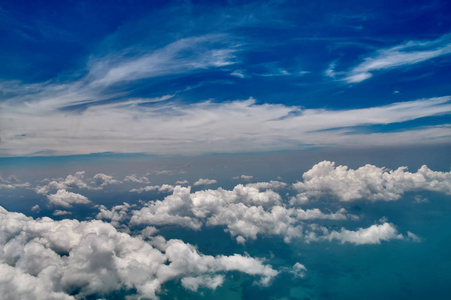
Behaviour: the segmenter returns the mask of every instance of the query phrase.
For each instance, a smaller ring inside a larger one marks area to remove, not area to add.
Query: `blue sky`
[[[449,143],[450,88],[448,71],[451,57],[451,25],[448,16],[451,9],[447,1],[420,2],[382,1],[371,4],[354,1],[338,4],[331,1],[299,2],[282,1],[246,2],[148,2],[144,1],[116,2],[27,2],[6,1],[0,6],[1,58],[1,70],[2,156],[65,155],[110,152],[116,153],[187,154],[257,152],[306,149],[313,147],[437,144]]]
[[[449,299],[451,242],[451,146],[451,1],[105,1],[0,1],[0,275],[0,299],[360,299]]]

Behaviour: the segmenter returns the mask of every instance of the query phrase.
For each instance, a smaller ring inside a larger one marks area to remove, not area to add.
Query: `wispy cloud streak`
[[[74,154],[103,152],[169,154],[195,154],[219,152],[268,151],[284,149],[298,149],[306,146],[395,145],[434,142],[445,142],[450,140],[449,129],[446,125],[411,129],[400,132],[375,133],[369,134],[350,133],[350,127],[403,122],[423,117],[438,115],[451,112],[451,96],[445,96],[360,109],[342,110],[307,109],[279,104],[259,104],[253,99],[220,103],[215,103],[210,101],[183,105],[173,102],[161,102],[155,106],[130,105],[92,106],[81,112],[55,110],[44,113],[36,111],[26,105],[12,107],[5,104],[0,105],[6,118],[2,127],[2,142],[1,155]]]
[[[336,77],[336,75],[344,75],[342,79],[348,83],[359,83],[372,77],[374,72],[385,70],[393,69],[416,64],[421,63],[441,56],[451,54],[451,34],[447,34],[435,40],[427,41],[411,41],[392,47],[379,50],[363,59],[363,62],[345,72],[335,72],[335,63],[331,64],[330,68],[325,73],[326,76],[332,77]]]

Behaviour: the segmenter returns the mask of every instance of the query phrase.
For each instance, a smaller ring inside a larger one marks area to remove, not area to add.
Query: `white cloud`
[[[370,78],[375,71],[392,69],[404,66],[408,66],[424,62],[431,59],[445,55],[451,54],[451,35],[447,34],[435,40],[429,41],[411,41],[389,48],[379,50],[371,56],[365,58],[364,61],[349,71],[344,79],[347,83],[358,83]],[[336,75],[333,64],[328,71],[326,71],[326,75],[332,77]]]
[[[266,182],[262,182],[252,183],[246,184],[246,187],[251,187],[259,189],[279,189],[283,188],[287,186],[287,184],[283,182],[271,180],[272,181]]]
[[[30,184],[29,182],[21,183],[19,179],[15,176],[14,175],[10,175],[5,179],[0,176],[0,189],[7,189],[12,190],[18,188],[27,188],[31,185]]]
[[[109,220],[111,224],[115,227],[119,227],[121,223],[129,219],[128,210],[135,205],[131,205],[125,202],[121,205],[119,205],[113,206],[111,210],[108,210],[105,206],[101,205],[97,206],[98,210],[99,208],[99,212],[96,216],[96,219],[103,220]]]
[[[109,185],[113,184],[117,184],[122,183],[118,180],[114,179],[113,178],[112,176],[101,173],[99,173],[95,175],[94,174],[92,182],[94,185],[95,186],[94,189],[101,189],[106,186]]]
[[[176,181],[175,185],[176,184],[177,185],[181,185],[188,184],[190,183],[186,180],[178,180],[180,181]]]
[[[414,200],[413,202],[418,204],[421,203],[429,203],[429,199],[424,197],[420,195],[416,195],[414,196]]]
[[[68,300],[75,300],[76,298],[65,293],[54,291],[55,285],[53,281],[55,277],[53,272],[58,271],[52,266],[50,266],[45,270],[40,273],[38,277],[29,274],[19,269],[4,263],[0,263],[0,295],[2,299],[22,299],[26,300],[41,299]]]
[[[85,171],[78,171],[73,175],[69,175],[64,179],[59,179],[50,181],[49,183],[43,186],[39,186],[35,189],[36,193],[45,195],[56,191],[60,189],[76,188],[81,189],[90,189],[89,185],[85,181],[84,177]]]
[[[225,43],[228,36],[217,34],[185,38],[174,42],[162,48],[143,55],[129,59],[119,56],[120,57],[111,56],[95,60],[91,62],[89,77],[95,78],[91,84],[95,86],[107,86],[121,82],[170,75],[186,73],[199,69],[215,68],[230,65],[234,63],[234,50]]]
[[[408,238],[415,242],[421,242],[422,240],[422,239],[413,233],[409,231],[407,233],[407,238]]]
[[[247,77],[244,73],[244,71],[242,70],[236,70],[229,74],[231,75],[242,79]]]
[[[337,198],[341,201],[351,201],[361,199],[376,201],[380,200],[385,201],[398,200],[405,192],[416,191],[433,191],[451,194],[451,172],[438,172],[430,170],[427,166],[423,166],[415,173],[408,172],[406,167],[401,167],[396,170],[389,170],[385,168],[380,168],[369,164],[359,168],[356,170],[350,169],[346,166],[335,166],[335,162],[324,161],[315,165],[308,171],[303,174],[303,181],[292,185],[298,191],[298,195],[292,199],[292,203],[305,203],[309,198],[329,195]]]
[[[218,275],[214,276],[202,275],[204,276],[190,277],[186,277],[181,280],[182,285],[187,289],[191,290],[196,292],[197,291],[199,287],[205,287],[214,290],[219,286],[221,286],[224,280],[224,276],[222,275]]]
[[[140,188],[136,188],[129,191],[131,192],[135,192],[139,193],[153,191],[157,191],[161,193],[166,193],[171,192],[174,190],[174,186],[168,184],[164,184],[160,186],[159,185],[147,186]]]
[[[26,188],[30,187],[30,183],[28,182],[24,183],[8,183],[6,184],[0,183],[0,189],[7,189],[12,190],[18,188]]]
[[[68,208],[72,207],[72,204],[88,204],[92,202],[89,199],[82,195],[76,193],[70,192],[64,189],[60,189],[54,194],[47,195],[47,198],[51,204],[58,206],[62,206]]]
[[[186,288],[194,290],[199,287],[214,288],[220,285],[225,277],[223,272],[236,271],[258,277],[260,284],[267,284],[279,273],[270,266],[263,264],[262,260],[237,254],[229,256],[220,255],[216,256],[204,255],[193,246],[178,240],[165,240],[161,237],[155,237],[154,246],[142,240],[139,236],[133,237],[126,233],[118,232],[112,225],[97,220],[81,222],[67,219],[60,221],[44,218],[35,220],[22,214],[9,212],[0,207],[0,291],[0,299],[79,299],[100,294],[106,295],[115,291],[136,289],[137,297],[149,299],[156,299],[163,283],[172,280],[180,280]]]
[[[307,269],[304,265],[297,262],[293,265],[293,267],[291,273],[296,277],[303,278],[305,277]]]
[[[253,179],[253,176],[249,175],[240,175],[242,176],[238,176],[231,178],[234,179],[238,179],[249,180]]]
[[[388,241],[394,239],[404,239],[403,235],[398,233],[396,229],[392,224],[388,223],[384,223],[380,225],[373,225],[367,228],[361,228],[356,231],[353,231],[342,228],[340,231],[332,231],[327,235],[323,237],[323,239],[332,240],[337,240],[343,243],[350,243],[358,245],[367,244],[379,244],[383,241]]]
[[[139,210],[132,211],[131,224],[136,225],[142,224],[159,226],[166,225],[176,225],[190,228],[194,230],[200,230],[202,226],[224,226],[231,236],[236,238],[237,242],[243,244],[248,239],[256,239],[258,235],[281,235],[288,243],[292,238],[303,238],[303,222],[324,219],[337,220],[353,219],[358,218],[347,213],[344,208],[334,213],[324,213],[317,209],[309,209],[305,210],[291,207],[285,207],[279,194],[271,190],[260,191],[258,188],[240,184],[230,191],[221,188],[214,190],[203,190],[192,193],[190,188],[176,186],[173,193],[160,201],[151,201]]]
[[[124,181],[135,182],[135,183],[148,184],[150,183],[150,180],[146,177],[145,176],[139,177],[137,175],[131,174],[133,175],[129,175],[124,178]]]
[[[85,179],[84,177],[85,171],[80,171],[72,175],[68,175],[65,179],[61,178],[49,181],[46,185],[34,187],[37,194],[45,195],[51,204],[67,207],[71,207],[71,204],[87,204],[91,202],[85,196],[72,192],[66,190],[68,189],[74,189],[101,190],[108,185],[121,183],[121,181],[113,179],[113,177],[102,173],[98,173],[91,179]]]
[[[211,185],[217,183],[217,180],[211,179],[202,179],[202,178],[198,180],[192,185],[196,186],[203,185]]]
[[[53,216],[59,216],[71,214],[71,212],[62,210],[56,210],[53,212]]]
[[[9,175],[6,179],[1,176],[0,177],[0,183],[19,183],[20,181],[17,177],[13,175]]]
[[[451,111],[450,96],[365,108],[346,110],[307,109],[279,104],[257,104],[254,99],[217,103],[210,101],[181,105],[177,103],[167,102],[158,106],[145,106],[127,105],[112,107],[106,105],[90,106],[80,112],[60,111],[61,107],[53,108],[45,112],[18,103],[0,102],[1,113],[11,121],[5,122],[3,130],[1,155],[32,155],[50,150],[50,155],[84,154],[113,151],[121,153],[138,152],[154,154],[195,154],[217,152],[265,151],[285,149],[298,149],[306,145],[324,146],[343,145],[349,146],[370,145],[400,145],[444,142],[448,139],[449,126],[435,126],[416,128],[399,132],[367,133],[352,132],[352,127],[403,122],[423,117],[440,115]],[[60,130],[54,131],[54,124],[58,124]],[[54,142],[62,139],[64,143]],[[75,131],[73,124],[78,124]]]
[[[176,186],[174,189],[173,194],[166,197],[164,201],[157,201],[149,203],[144,207],[138,211],[134,211],[130,222],[133,224],[164,225],[173,224],[190,228],[194,230],[200,229],[202,224],[196,219],[186,214],[189,213],[189,202],[190,188]]]
[[[38,212],[39,214],[40,210],[40,206],[36,204],[37,205],[34,205],[31,209],[31,211],[36,212]]]
[[[328,68],[324,73],[324,75],[332,78],[335,78],[337,74],[336,74],[335,70],[336,66],[336,62],[334,62],[330,64]]]

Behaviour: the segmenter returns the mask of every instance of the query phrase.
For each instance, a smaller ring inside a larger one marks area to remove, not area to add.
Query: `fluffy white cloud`
[[[430,170],[427,166],[423,166],[415,173],[408,172],[406,167],[401,167],[396,170],[389,170],[371,165],[366,165],[355,170],[350,169],[346,166],[335,166],[335,162],[324,161],[315,165],[308,171],[303,174],[303,182],[298,182],[292,185],[298,191],[298,195],[292,199],[292,203],[303,203],[312,197],[318,197],[326,195],[330,195],[337,198],[341,201],[351,201],[359,199],[364,199],[374,201],[380,200],[387,201],[399,199],[405,192],[416,191],[436,191],[451,194],[451,172],[438,172]]]
[[[333,240],[337,240],[343,243],[350,243],[358,245],[367,244],[379,244],[383,241],[388,241],[394,239],[404,239],[403,235],[398,233],[396,229],[392,224],[388,223],[384,223],[380,225],[373,225],[367,228],[361,228],[355,231],[348,230],[343,228],[339,231],[333,231],[321,238],[324,239]]]
[[[111,210],[108,210],[104,205],[100,205],[98,206],[99,212],[96,216],[96,219],[103,220],[109,220],[111,224],[115,227],[119,227],[122,222],[129,219],[128,210],[135,205],[131,205],[125,202],[121,205],[119,205],[113,206]]]
[[[101,189],[105,186],[108,185],[122,183],[118,180],[114,179],[113,178],[112,176],[101,173],[97,173],[99,174],[94,175],[92,180],[95,189]]]
[[[287,184],[283,182],[271,180],[272,181],[266,182],[262,182],[252,183],[246,184],[246,187],[253,187],[259,189],[279,189],[283,188],[287,186]]]
[[[124,178],[124,181],[126,181],[138,183],[142,183],[146,184],[150,183],[150,180],[146,177],[145,176],[139,177],[137,175],[131,174],[133,175],[129,175]]]
[[[166,193],[171,192],[174,190],[174,186],[168,184],[164,184],[160,186],[159,185],[147,186],[140,188],[136,188],[129,191],[131,192],[135,192],[139,193],[153,191],[157,191],[161,193]]]
[[[68,189],[102,190],[105,186],[113,184],[118,184],[122,182],[115,179],[111,176],[99,172],[90,179],[85,179],[84,175],[85,171],[79,171],[73,175],[69,175],[65,178],[61,178],[52,180],[45,180],[49,182],[42,186],[38,186],[34,188],[37,194],[45,195],[50,204],[62,206],[68,208],[73,206],[70,204],[87,204],[92,202],[86,198],[86,197],[80,194],[68,191]]]
[[[85,171],[79,171],[73,175],[69,175],[64,179],[59,179],[50,181],[49,183],[43,186],[39,186],[35,189],[36,193],[45,195],[56,191],[60,189],[76,188],[81,189],[88,189],[89,187],[87,183],[85,182],[84,177]]]
[[[9,178],[5,180],[0,177],[0,189],[7,189],[12,190],[18,188],[26,188],[30,187],[30,182],[20,183],[15,176],[10,176]]]
[[[53,216],[59,216],[71,214],[71,212],[62,210],[56,210],[53,212]]]
[[[72,207],[72,204],[88,204],[92,202],[89,199],[82,195],[76,193],[70,192],[64,189],[59,189],[56,194],[47,195],[47,198],[51,204],[68,208]]]
[[[39,276],[34,276],[20,269],[1,262],[0,265],[0,295],[2,299],[21,300],[42,300],[46,299],[63,300],[74,300],[77,299],[63,292],[54,292],[55,286],[54,281],[56,276],[54,272],[58,271],[55,267],[51,266],[48,267],[39,274]]]
[[[126,233],[118,232],[112,225],[97,220],[81,222],[67,219],[60,221],[44,218],[35,220],[22,214],[9,212],[0,206],[0,299],[78,299],[94,295],[104,295],[120,289],[136,289],[139,297],[156,299],[162,284],[170,280],[180,280],[186,288],[195,290],[199,287],[215,288],[221,284],[224,278],[223,272],[237,271],[258,277],[261,284],[267,284],[279,273],[258,259],[236,254],[229,256],[212,256],[199,253],[195,247],[178,240],[165,240],[161,237],[157,237],[149,243],[138,237],[133,237]]]
[[[344,208],[334,213],[325,214],[318,209],[309,209],[305,210],[291,207],[285,207],[279,194],[271,190],[260,191],[257,187],[239,184],[232,190],[225,190],[221,188],[214,190],[204,190],[191,193],[190,187],[176,186],[173,193],[160,201],[152,201],[146,204],[142,209],[133,211],[131,221],[133,225],[143,224],[160,226],[172,224],[187,227],[198,231],[203,225],[212,226],[224,226],[231,235],[236,238],[238,243],[243,243],[248,239],[256,239],[258,235],[281,235],[287,243],[293,238],[301,238],[303,234],[303,222],[322,219],[343,220],[357,217],[348,214]]]
[[[224,280],[224,276],[222,275],[218,275],[210,277],[211,276],[204,275],[203,276],[191,277],[186,277],[181,280],[182,285],[187,289],[194,291],[197,291],[199,287],[204,287],[215,290],[218,286],[221,286]]]
[[[198,180],[192,185],[196,186],[203,185],[211,185],[217,183],[217,180],[211,179],[202,179],[202,178]]]
[[[177,180],[175,184],[178,185],[182,185],[190,183],[186,180],[179,180],[178,182]]]
[[[305,276],[305,272],[306,274],[307,269],[304,265],[297,262],[293,265],[293,267],[291,272],[295,277],[304,278]]]
[[[30,187],[30,183],[28,182],[26,182],[22,183],[16,176],[12,175],[11,175],[6,178],[4,178],[0,176],[0,189],[7,189],[12,190],[18,188],[26,188]]]
[[[200,229],[202,225],[201,222],[186,214],[190,214],[190,188],[181,187],[177,185],[174,189],[173,194],[168,196],[162,201],[157,201],[149,203],[144,207],[138,211],[134,211],[131,220],[132,224],[164,225],[173,224],[188,227],[195,230]]]
[[[97,190],[101,190],[106,186],[112,184],[118,184],[122,182],[115,179],[112,176],[101,173],[98,173],[91,178],[85,179],[85,171],[79,171],[72,175],[68,175],[65,179],[61,178],[59,179],[51,180],[45,185],[36,187],[35,189],[36,193],[45,195],[56,191],[62,189],[67,189],[74,188],[78,189]]]

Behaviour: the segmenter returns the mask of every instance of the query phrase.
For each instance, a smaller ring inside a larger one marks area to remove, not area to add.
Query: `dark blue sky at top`
[[[154,97],[178,91],[185,91],[175,98],[184,102],[204,101],[212,98],[219,102],[254,97],[260,103],[280,103],[315,108],[345,108],[364,107],[450,94],[449,75],[450,55],[445,55],[405,67],[375,71],[372,78],[356,84],[348,83],[325,76],[324,72],[335,62],[337,72],[349,70],[380,49],[389,48],[411,40],[420,41],[433,41],[451,32],[451,3],[447,1],[275,1],[252,2],[230,1],[2,1],[0,5],[0,80],[17,80],[23,83],[56,82],[72,81],[85,76],[91,60],[113,54],[137,55],[163,47],[180,39],[211,34],[225,34],[223,43],[236,48],[234,64],[221,67],[196,70],[187,74],[171,74],[119,84],[113,89],[126,90],[131,96]],[[237,70],[242,73],[242,77],[230,75]]]

